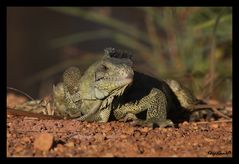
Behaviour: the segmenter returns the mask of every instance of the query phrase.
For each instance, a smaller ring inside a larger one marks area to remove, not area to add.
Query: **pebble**
[[[185,121],[181,124],[183,125],[186,126],[184,125],[189,125],[189,122]]]
[[[74,147],[75,146],[74,142],[69,142],[65,144],[65,146],[70,147]]]
[[[23,144],[30,143],[31,141],[29,137],[23,137],[20,142]]]
[[[25,147],[20,146],[16,146],[15,149],[16,154],[17,153],[22,151],[24,148]]]
[[[217,124],[211,124],[210,127],[214,129],[218,128],[220,126]]]
[[[53,135],[48,133],[42,133],[35,139],[34,144],[34,149],[37,149],[43,151],[48,151],[52,146],[54,139]]]
[[[129,135],[132,135],[134,132],[134,128],[130,127],[128,128],[126,128],[125,133]]]
[[[108,123],[107,126],[106,124],[102,130],[102,132],[105,132],[106,133],[112,130],[112,128]]]
[[[145,128],[140,129],[140,131],[145,133],[149,132],[150,129],[147,127],[143,127]]]

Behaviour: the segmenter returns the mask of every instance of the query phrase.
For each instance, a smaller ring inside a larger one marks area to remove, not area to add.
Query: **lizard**
[[[72,67],[66,70],[63,75],[63,83],[59,83],[57,86],[53,86],[53,112],[47,112],[53,115],[58,115],[82,121],[91,121],[106,122],[109,120],[110,116],[117,120],[134,120],[134,124],[145,126],[152,126],[155,124],[161,127],[169,126],[173,126],[173,122],[168,117],[176,115],[183,111],[182,108],[188,109],[184,102],[186,100],[194,97],[190,94],[184,98],[180,98],[181,92],[177,92],[171,82],[155,78],[133,70],[132,54],[124,51],[112,48],[107,48],[102,59],[91,65],[82,76],[80,71],[77,67]],[[185,89],[180,86],[181,90],[186,93]],[[143,116],[144,119],[137,118]]]

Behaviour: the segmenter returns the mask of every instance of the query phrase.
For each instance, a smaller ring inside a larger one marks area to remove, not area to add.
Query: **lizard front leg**
[[[170,120],[166,119],[167,115],[167,102],[165,94],[161,91],[159,89],[153,88],[149,94],[137,102],[135,103],[130,103],[123,105],[114,111],[114,115],[116,119],[120,119],[126,117],[134,120],[133,123],[135,125],[146,126],[153,127],[155,124],[160,127],[173,126],[173,122]],[[137,114],[146,110],[147,110],[147,113],[146,120],[142,120],[137,118],[136,115]]]
[[[100,107],[102,103],[102,102],[101,100],[97,100],[92,104],[93,106],[92,108],[88,110],[82,109],[80,110],[89,111],[84,115],[82,116],[75,119],[75,120],[86,121],[93,121],[95,120],[91,118],[94,116],[95,116],[95,115],[100,108]],[[82,108],[84,108],[83,104],[81,107]]]

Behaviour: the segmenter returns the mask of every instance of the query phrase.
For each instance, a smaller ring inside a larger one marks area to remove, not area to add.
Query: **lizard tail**
[[[7,85],[7,91],[14,91],[14,92],[22,95],[26,97],[30,100],[34,100],[34,98],[33,98],[26,93],[15,88],[11,87],[8,87]]]

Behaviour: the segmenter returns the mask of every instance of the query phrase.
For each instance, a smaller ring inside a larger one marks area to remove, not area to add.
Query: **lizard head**
[[[124,91],[133,81],[134,71],[133,73],[132,65],[131,54],[125,51],[120,50],[112,48],[109,48],[105,49],[105,55],[104,55],[102,60],[97,64],[95,74],[95,79],[94,77],[95,83],[94,87],[95,89],[95,95],[98,99],[102,99],[110,95],[112,96],[115,95],[122,95]]]
[[[112,48],[107,48],[103,57],[101,60],[91,65],[84,74],[81,79],[80,85],[82,98],[87,99],[104,99],[108,97],[109,96],[112,98],[117,95],[122,95],[124,91],[133,81],[134,71],[133,73],[131,55],[127,52],[119,50]]]

